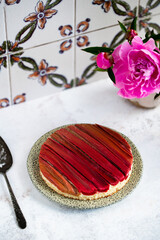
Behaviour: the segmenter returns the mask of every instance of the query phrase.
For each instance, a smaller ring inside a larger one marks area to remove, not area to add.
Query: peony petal
[[[31,22],[35,21],[37,18],[37,14],[35,13],[31,13],[26,17],[24,19],[25,23],[26,22],[30,21]]]
[[[44,6],[43,1],[39,1],[37,4],[35,9],[37,13],[43,12],[44,10]]]
[[[40,71],[46,69],[48,65],[49,64],[45,61],[47,60],[42,59],[40,63],[39,68]]]
[[[120,89],[117,94],[122,97],[125,98],[129,99],[130,98],[130,94],[127,93],[124,89]]]
[[[123,61],[128,62],[128,58],[127,57],[129,52],[132,48],[132,46],[128,43],[130,42],[126,41],[121,45],[121,48],[119,50],[119,56]]]
[[[150,38],[144,45],[145,48],[152,51],[152,50],[156,49],[156,46],[153,38]]]
[[[160,64],[160,54],[159,54],[154,51],[149,51],[146,49],[142,49],[141,51],[149,58],[153,60],[153,62],[154,62],[158,64]]]
[[[103,53],[99,53],[97,56],[97,60],[96,58],[97,64],[97,65],[99,68],[106,69],[110,68],[113,64],[111,62],[109,58],[107,60],[107,54],[105,52],[101,52]]]
[[[56,71],[57,67],[49,66],[51,67],[46,68],[46,73],[48,74],[52,73]]]
[[[46,18],[50,18],[58,12],[57,10],[53,9],[49,9],[44,12]]]
[[[39,77],[39,71],[35,71],[34,73],[29,75],[28,77],[30,78],[37,79],[35,78]]]
[[[113,58],[114,58],[114,62],[116,63],[118,59],[119,61],[119,54],[121,47],[122,44],[117,47],[115,49],[112,54]]]
[[[144,46],[142,45],[144,45],[142,40],[139,36],[135,36],[132,41],[131,47],[132,46],[133,48],[140,49]]]
[[[43,29],[45,26],[46,21],[45,17],[38,20],[38,27],[41,29]]]

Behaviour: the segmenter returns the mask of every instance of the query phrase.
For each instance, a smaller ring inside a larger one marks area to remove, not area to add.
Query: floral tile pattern
[[[93,71],[95,70],[96,57],[86,53],[82,49],[87,47],[96,46],[109,46],[114,48],[125,40],[124,32],[119,28],[118,21],[124,22],[126,29],[134,17],[138,16],[137,27],[140,36],[144,37],[146,31],[151,31],[160,32],[160,0],[129,0],[131,1],[109,0],[34,0],[30,1],[26,0],[2,0],[0,3],[0,101],[0,108],[28,101],[70,88],[93,82],[106,77],[106,73]]]
[[[50,44],[39,47],[33,48],[29,50],[24,51],[22,55],[20,56],[20,60],[11,67],[12,92],[12,96],[23,95],[27,101],[33,99],[42,97],[72,87],[73,83],[72,79],[74,75],[74,56],[73,49],[65,53],[65,55],[59,54],[59,42]],[[11,58],[14,56],[12,55],[9,57]]]
[[[140,0],[139,13],[139,17],[143,17],[153,14],[157,14],[159,13],[160,15],[160,1],[158,0]]]
[[[77,46],[76,49],[76,75],[77,77],[76,82],[76,86],[77,86],[88,83],[107,77],[107,76],[106,72],[97,72],[94,70],[96,67],[96,56],[94,55],[89,54],[83,51],[82,52],[83,47],[81,48]],[[86,36],[90,42],[90,47],[95,46],[104,46],[111,47],[117,43],[112,40],[114,40],[113,35],[114,37],[119,30],[119,26],[115,26],[115,27],[103,29],[103,30],[94,31],[94,32],[86,34]]]
[[[0,9],[0,33],[1,31],[0,38],[0,44],[6,39],[5,28],[4,12],[3,6],[1,2]]]
[[[147,31],[152,31],[152,30],[156,33],[160,33],[160,24],[158,24],[160,19],[160,15],[153,15],[152,17],[152,15],[147,19],[139,20],[139,35],[143,38],[144,38]]]
[[[90,1],[82,0],[80,1],[76,1],[76,21],[77,25],[82,19],[90,18],[90,25],[87,31],[92,31],[101,28],[114,25],[118,23],[118,20],[123,21],[129,20],[130,22],[137,14],[137,7],[138,3],[137,0],[125,1],[111,0],[113,1],[95,0]]]
[[[10,85],[8,72],[6,68],[2,68],[0,71],[0,109],[6,107],[10,106],[12,104],[11,102],[10,89]]]
[[[54,1],[48,0],[38,0],[40,1],[35,0],[31,1],[26,0],[20,1],[13,5],[7,5],[6,8],[7,22],[8,38],[12,41],[18,41],[20,45],[24,48],[28,48],[58,40],[62,38],[59,32],[58,28],[59,30],[60,25],[70,24],[74,27],[74,1],[72,0],[65,1],[59,0]],[[14,28],[13,25],[13,18],[14,20]],[[65,9],[65,14],[63,13]]]

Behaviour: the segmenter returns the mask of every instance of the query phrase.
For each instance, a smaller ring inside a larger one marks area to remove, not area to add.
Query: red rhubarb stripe
[[[103,127],[104,128],[99,127],[101,126],[99,125],[100,126],[96,125],[92,127],[94,128],[102,134],[103,134],[107,141],[108,138],[108,142],[109,140],[111,144],[112,143],[114,148],[117,149],[118,149],[119,154],[120,154],[125,157],[126,155],[127,160],[132,161],[132,154],[130,146],[128,145],[129,146],[128,150],[125,149],[123,145],[124,144],[122,144],[119,142],[117,140],[114,136],[109,134],[107,130]],[[126,141],[125,138],[124,141]]]
[[[70,125],[72,126],[67,127],[72,130],[82,138],[89,144],[93,147],[100,153],[109,161],[123,173],[125,177],[127,175],[130,169],[118,158],[110,151],[94,138],[90,136],[89,135],[78,128],[78,125],[74,126],[75,125]]]
[[[114,154],[123,161],[124,161],[124,159],[128,162],[129,166],[131,165],[132,161],[132,157],[127,154],[124,152],[119,148],[118,147],[114,142],[110,141],[111,140],[107,138],[107,136],[104,131],[99,128],[99,129],[93,126],[89,125],[85,125],[84,127],[80,126],[81,129],[85,129],[89,135],[96,139],[107,148]]]
[[[123,181],[124,180],[124,176],[121,171],[120,171],[113,165],[108,161],[98,152],[93,148],[90,146],[85,142],[70,132],[66,129],[63,128],[57,131],[58,132],[65,137],[66,137],[66,139],[75,145],[83,151],[89,156],[106,170],[111,173],[113,177],[116,177],[119,181]]]
[[[95,126],[102,129],[102,130],[106,132],[113,137],[117,139],[116,140],[122,144],[127,150],[130,149],[131,149],[129,143],[125,140],[127,139],[125,139],[117,132],[107,127],[101,126],[103,125],[95,124]]]
[[[103,126],[97,124],[94,126],[96,126],[104,131],[107,135],[110,140],[114,139],[116,140],[115,143],[123,150],[121,151],[125,151],[128,155],[129,154],[130,157],[132,157],[132,155],[131,148],[128,142],[118,133],[114,131],[113,130]]]
[[[114,185],[118,184],[119,180],[112,175],[96,162],[87,155],[82,151],[78,148],[72,143],[68,141],[67,140],[64,136],[58,134],[58,131],[51,136],[53,137],[59,142],[62,144],[64,144],[66,146],[67,143],[67,147],[76,154],[77,154],[78,157],[84,159],[86,162],[86,166],[87,164],[90,168],[93,167],[94,171],[98,172],[106,181],[108,183],[112,185]],[[90,164],[92,165],[89,165]]]
[[[103,177],[97,172],[95,167],[91,164],[90,163],[86,158],[82,156],[67,143],[54,134],[54,139],[50,138],[48,142],[46,142],[48,146],[54,149],[54,151],[55,151],[60,154],[60,156],[64,158],[64,160],[68,162],[70,164],[85,177],[94,184],[94,185],[97,189],[97,190],[101,192],[106,191],[109,189],[109,185]],[[58,144],[57,142],[58,139]]]
[[[47,162],[40,157],[39,160],[39,165],[41,173],[53,184],[61,191],[65,193],[71,194],[73,195],[77,195],[78,191],[73,185],[66,180],[62,174],[61,174]]]
[[[41,157],[48,162],[62,174],[67,180],[72,182],[74,186],[78,189],[78,191],[86,195],[92,195],[96,193],[97,191],[97,190],[93,184],[84,177],[70,165],[60,156],[55,152],[44,144],[41,149],[40,153],[40,157]]]
[[[119,163],[120,164],[124,165],[128,168],[130,169],[131,167],[131,163],[126,159],[128,158],[121,157],[118,153],[117,154],[115,149],[113,152],[113,150],[110,146],[105,144],[101,141],[92,133],[88,130],[87,131],[87,126],[85,126],[85,127],[80,124],[76,124],[75,126],[80,130],[85,133],[86,133],[89,138],[90,139],[95,140],[94,144],[96,144],[97,148],[102,151],[102,155],[105,151],[106,155],[107,158],[109,153],[110,157],[114,159],[115,158]],[[118,165],[119,167],[121,166],[119,165]],[[129,158],[131,157],[127,157]]]

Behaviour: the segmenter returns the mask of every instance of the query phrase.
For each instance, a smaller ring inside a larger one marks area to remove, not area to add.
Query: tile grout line
[[[75,37],[76,33],[76,0],[74,0],[74,38],[73,36],[74,42],[74,79],[73,86],[76,87],[76,75],[77,65],[76,62],[77,64],[76,58],[77,54],[76,56],[76,35]]]
[[[25,48],[22,50],[16,51],[16,53],[19,53],[23,51],[27,51],[35,48],[41,47],[55,43],[59,42],[63,40],[67,40],[72,38],[76,38],[78,36],[84,35],[84,33],[81,33],[77,35],[74,32],[74,35],[69,37],[65,37],[62,39],[60,39],[52,41],[38,45],[26,48]],[[85,34],[89,34],[95,32],[96,32],[110,28],[114,27],[119,25],[120,24],[116,24],[112,25],[100,28],[85,32]],[[141,20],[145,20],[146,18],[146,20],[152,16],[152,17],[160,15],[160,13],[156,13],[158,14],[153,14],[149,16],[146,16],[139,19]],[[132,21],[130,20],[126,21],[122,23],[129,23]],[[1,55],[2,57],[7,55],[11,55],[9,54],[10,53]],[[75,32],[76,32],[76,30],[74,30]]]
[[[137,33],[139,33],[139,12],[140,0],[137,0],[137,14],[136,12],[137,20],[137,27],[136,25],[137,29]]]
[[[75,33],[74,35],[69,37],[65,37],[62,39],[60,39],[52,41],[38,45],[26,48],[25,48],[22,50],[16,51],[16,53],[21,53],[21,52],[30,50],[36,48],[41,47],[55,43],[59,42],[63,40],[68,40],[72,38],[77,38],[75,37],[84,35],[84,33],[81,33],[77,35]],[[97,29],[85,32],[85,34],[89,34],[95,32],[102,30],[104,30],[108,28],[111,28],[115,26],[118,26],[118,24],[114,24],[116,25],[112,25],[110,26],[104,27]],[[2,56],[6,56],[7,54],[2,54],[4,55],[0,55]],[[9,53],[8,53],[9,56],[11,54]],[[75,27],[76,29],[76,26]],[[76,30],[75,31],[76,33]]]
[[[25,48],[22,50],[16,51],[16,53],[19,53],[23,51],[27,51],[35,48],[45,46],[50,44],[59,42],[65,39],[66,40],[70,39],[71,38],[76,38],[78,36],[84,35],[84,33],[79,33],[77,36],[76,31],[76,0],[73,1],[75,1],[74,12],[75,10],[74,23],[74,32],[73,36],[65,37],[63,39],[59,39],[37,45],[31,47]],[[120,25],[118,24],[119,23],[108,26],[103,27],[89,31],[85,32],[85,34],[89,34],[95,32],[96,32],[107,29],[107,28],[111,28]],[[155,13],[157,14],[153,14],[148,16],[141,17],[140,19],[144,20],[150,18],[152,16],[156,16],[160,15],[160,13]],[[5,17],[5,25],[6,39],[8,40],[7,22],[6,19],[6,13],[4,13]],[[140,3],[140,0],[137,0],[137,18],[138,16],[139,7]],[[132,21],[130,20],[126,20],[128,21],[124,21],[123,23],[129,23]],[[10,53],[6,53],[8,54],[3,54],[1,55],[2,57],[8,55],[10,55]]]
[[[12,91],[11,76],[11,68],[9,59],[9,55],[7,46],[6,44],[7,51],[7,55],[6,53],[7,59],[8,73],[9,80],[9,84],[10,98],[10,105],[12,105]],[[4,12],[4,19],[5,29],[5,33],[6,41],[8,41],[8,37],[7,24],[6,10],[4,6],[3,8]]]

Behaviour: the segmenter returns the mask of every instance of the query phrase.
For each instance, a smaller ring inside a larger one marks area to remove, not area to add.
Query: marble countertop
[[[6,173],[9,179],[17,199],[27,221],[27,228],[22,230],[17,225],[9,194],[4,177],[0,174],[0,239],[5,240],[66,240],[76,239],[95,240],[107,239],[118,240],[124,239],[131,240],[158,240],[160,233],[160,126],[160,106],[154,109],[144,109],[136,107],[126,100],[121,98],[116,94],[117,90],[112,85],[109,80],[101,80],[96,82],[72,89],[67,90],[50,96],[0,110],[0,134],[7,143],[11,151],[13,158],[13,167]],[[80,123],[87,123],[98,123],[109,127],[123,133],[131,139],[137,147],[143,160],[143,174],[140,182],[134,191],[121,201],[107,207],[95,209],[82,210],[72,209],[58,204],[49,200],[37,190],[31,181],[27,169],[27,158],[30,150],[37,139],[50,130],[65,124]]]

